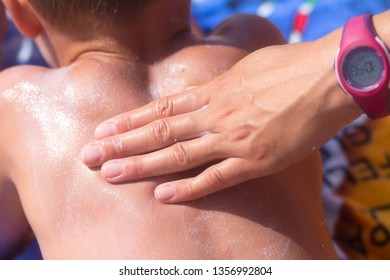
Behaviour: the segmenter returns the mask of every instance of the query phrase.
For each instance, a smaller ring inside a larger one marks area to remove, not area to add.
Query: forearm
[[[338,83],[334,67],[336,55],[340,45],[342,32],[342,27],[315,42],[313,42],[313,49],[318,51],[318,58],[312,61],[316,61],[319,68],[319,72],[322,72],[323,78],[318,81],[320,90],[317,92],[315,91],[309,92],[318,102],[319,109],[325,113],[325,119],[321,120],[322,125],[328,123],[331,120],[334,124],[338,124],[340,129],[345,125],[357,118],[364,113],[351,96],[342,91]]]

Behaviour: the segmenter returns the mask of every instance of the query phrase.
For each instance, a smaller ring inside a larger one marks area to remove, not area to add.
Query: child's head
[[[65,65],[73,59],[71,53],[90,47],[99,48],[108,43],[113,45],[117,43],[129,46],[129,42],[135,41],[132,36],[155,31],[151,27],[146,31],[138,26],[160,26],[160,21],[168,20],[170,25],[167,29],[171,28],[175,30],[189,15],[190,9],[190,0],[0,0],[3,1],[16,25],[23,35],[36,40],[39,48],[47,63],[54,67]],[[80,43],[80,48],[76,48],[76,42]],[[96,45],[85,44],[89,41]],[[161,27],[169,24],[161,23]],[[153,39],[153,34],[147,37]],[[173,19],[166,14],[172,15]],[[63,54],[69,52],[68,56]]]
[[[44,20],[59,31],[67,33],[67,35],[73,35],[85,37],[112,33],[113,29],[124,28],[136,20],[137,16],[141,13],[145,6],[152,2],[160,1],[158,0],[3,0],[7,6],[14,18],[21,12],[25,18],[33,15],[40,19]]]
[[[147,4],[157,0],[28,0],[32,7],[47,21],[57,28],[64,28],[64,31],[70,31],[75,29],[73,28],[85,28],[89,29],[93,26],[95,32],[98,32],[108,30],[113,26],[117,27],[135,20],[138,15]]]

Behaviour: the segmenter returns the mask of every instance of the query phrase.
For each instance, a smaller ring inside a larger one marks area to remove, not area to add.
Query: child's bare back
[[[321,178],[319,157],[312,157],[277,175],[252,181],[197,201],[179,205],[164,205],[154,199],[153,191],[159,182],[183,176],[178,174],[119,185],[111,185],[101,178],[100,171],[88,169],[80,160],[80,152],[83,146],[94,139],[93,129],[105,119],[143,105],[156,98],[207,82],[230,67],[248,52],[244,49],[229,45],[235,36],[239,39],[237,23],[231,20],[205,42],[200,42],[188,31],[173,35],[168,44],[156,37],[152,53],[162,57],[145,59],[131,47],[112,50],[111,42],[96,49],[85,49],[67,64],[55,69],[27,66],[14,68],[0,73],[0,188],[11,182],[16,186],[29,222],[38,239],[45,259],[184,259],[331,258],[335,257],[323,218],[319,186]],[[279,34],[269,40],[260,37],[258,45],[276,43]],[[151,43],[141,37],[147,47]],[[242,24],[243,16],[237,21]],[[249,22],[257,22],[252,17]]]

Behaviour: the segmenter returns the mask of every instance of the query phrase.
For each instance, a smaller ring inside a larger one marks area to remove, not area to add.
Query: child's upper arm
[[[19,82],[32,81],[38,83],[47,71],[47,68],[36,66],[19,66],[13,67],[0,72],[0,178],[10,170],[5,170],[10,167],[9,161],[9,157],[8,155],[10,151],[10,144],[14,143],[15,139],[14,130],[15,132],[16,110],[13,100],[18,98],[20,89],[18,86]],[[12,98],[10,98],[10,93],[12,93]]]
[[[13,75],[14,71],[12,69],[8,70],[0,71],[0,185],[4,179],[7,175],[7,159],[6,152],[7,150],[6,143],[8,140],[7,130],[9,126],[8,121],[9,114],[10,110],[10,107],[5,97],[6,93],[8,89],[12,88],[12,83],[15,78]]]
[[[24,245],[24,242],[30,233],[30,228],[22,207],[20,201],[16,188],[12,182],[3,178],[0,182],[0,259],[12,258],[15,253]]]
[[[15,252],[26,237],[30,232],[28,223],[23,210],[16,187],[11,178],[11,169],[13,165],[9,153],[10,149],[6,146],[12,141],[12,136],[10,132],[12,128],[12,107],[5,96],[8,90],[13,88],[17,81],[24,78],[26,73],[27,68],[23,67],[18,67],[0,72],[0,259],[7,258]]]
[[[3,143],[0,143],[0,259],[4,259],[12,257],[14,254],[20,247],[29,232],[29,226],[22,207],[16,187],[13,183],[9,176],[7,167],[8,163],[7,155],[4,148]],[[0,124],[3,116],[0,112]],[[2,134],[1,129],[0,125],[0,134]]]

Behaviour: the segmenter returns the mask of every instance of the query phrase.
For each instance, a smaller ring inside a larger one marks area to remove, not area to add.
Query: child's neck
[[[77,36],[68,36],[56,30],[49,25],[44,26],[45,32],[37,40],[38,44],[45,46],[43,52],[49,52],[52,58],[53,66],[57,67],[66,66],[85,57],[117,57],[132,60],[136,59],[148,63],[152,63],[168,55],[193,38],[190,33],[190,1],[164,0],[151,5],[146,8],[137,22],[128,25],[128,28],[118,35],[106,36],[97,36],[89,40],[76,40]]]

